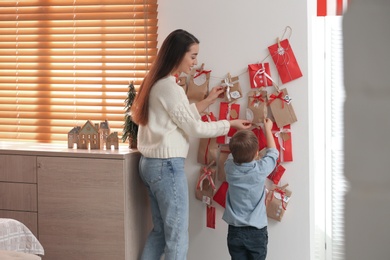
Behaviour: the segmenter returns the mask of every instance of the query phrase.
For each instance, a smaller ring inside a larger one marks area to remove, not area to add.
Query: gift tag
[[[237,119],[238,117],[237,111],[233,109],[230,111],[230,117],[233,119]]]
[[[230,92],[230,96],[234,99],[238,99],[242,96],[241,95],[239,91],[232,91],[234,92]]]
[[[202,198],[202,202],[208,205],[212,204],[211,203],[211,198],[207,196],[203,196]]]
[[[194,75],[193,81],[196,85],[200,86],[204,84],[206,82],[207,78],[205,73],[201,73],[201,74],[198,73]]]
[[[212,228],[215,229],[216,212],[215,207],[209,206],[207,206],[206,216],[207,220],[207,226],[208,228]]]
[[[246,118],[247,120],[252,122],[254,119],[254,115],[252,110],[248,108],[246,110]]]

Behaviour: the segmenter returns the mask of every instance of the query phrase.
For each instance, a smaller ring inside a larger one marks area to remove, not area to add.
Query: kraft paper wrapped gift
[[[280,223],[287,209],[287,206],[290,200],[292,192],[285,188],[289,185],[287,184],[281,187],[275,185],[273,189],[268,191],[267,190],[266,202],[266,206],[267,216],[270,218],[279,221]]]
[[[263,90],[258,90],[254,91],[250,91],[248,94],[248,107],[246,111],[246,119],[250,121],[254,124],[256,124],[263,123],[265,118],[267,118],[268,111],[267,104],[267,91]]]
[[[292,105],[292,100],[288,93],[287,89],[282,89],[280,90],[268,95],[268,104],[275,122],[279,128],[293,123],[297,121],[297,118],[294,109]]]
[[[214,166],[208,165],[209,166],[204,166],[201,168],[199,176],[197,182],[195,191],[195,195],[196,199],[197,199],[208,205],[212,205],[212,199],[215,193],[216,189],[215,183],[216,175],[216,170]]]
[[[201,69],[192,69],[189,79],[187,94],[188,99],[192,102],[197,102],[203,100],[208,94],[209,85],[211,70],[204,70],[204,64],[199,68]]]
[[[219,181],[224,181],[226,180],[226,176],[225,172],[224,165],[230,153],[229,146],[227,145],[220,145],[218,154],[217,165],[217,177]]]
[[[239,78],[238,76],[232,77],[231,76],[229,72],[228,75],[225,79],[220,82],[222,83],[221,86],[225,89],[224,93],[226,101],[230,102],[241,98],[243,96],[241,87],[239,82]]]
[[[187,94],[187,77],[185,76],[179,76],[181,77],[177,77],[177,84],[182,87],[186,94]]]

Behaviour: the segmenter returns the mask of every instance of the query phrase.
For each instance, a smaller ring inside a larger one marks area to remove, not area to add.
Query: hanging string
[[[286,26],[282,35],[281,40],[285,39],[289,39],[291,37],[292,33],[292,28],[290,26]],[[213,79],[223,80],[227,77],[214,76],[212,75],[209,77]],[[259,62],[258,62],[259,64],[264,63],[266,59],[270,57],[270,54],[268,54]],[[245,74],[248,73],[248,68],[247,68],[237,75],[239,78],[240,76]],[[286,37],[286,35],[288,32],[288,37]],[[278,89],[278,88],[276,85],[275,87]]]
[[[286,26],[283,33],[281,38],[278,37],[277,40],[277,42],[281,41],[285,39],[290,39],[290,38],[292,34],[292,28],[290,26]],[[264,63],[265,60],[270,57],[271,54],[269,53],[264,59],[259,62],[260,63]],[[285,38],[287,32],[289,32],[289,34],[287,38]]]

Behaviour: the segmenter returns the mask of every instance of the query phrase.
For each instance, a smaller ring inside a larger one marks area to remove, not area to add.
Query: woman
[[[188,220],[189,216],[188,185],[184,169],[184,164],[189,148],[189,136],[204,138],[226,135],[231,127],[238,129],[247,129],[251,126],[249,121],[239,119],[230,121],[222,120],[215,122],[203,122],[199,113],[215,102],[216,98],[224,91],[221,87],[214,87],[205,99],[195,104],[190,104],[184,91],[176,82],[175,76],[184,73],[189,74],[193,66],[197,65],[197,58],[199,47],[199,42],[192,34],[180,29],[170,33],[164,41],[150,70],[142,83],[132,106],[132,118],[139,126],[137,142],[137,147],[142,155],[139,164],[139,170],[141,178],[147,187],[150,199],[153,224],[154,226],[147,239],[141,259],[148,260],[158,260],[164,253],[166,260],[185,260],[188,248]]]

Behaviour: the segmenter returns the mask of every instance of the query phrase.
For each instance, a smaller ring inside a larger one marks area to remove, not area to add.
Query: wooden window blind
[[[88,119],[97,124],[107,119],[112,132],[117,132],[121,137],[124,121],[126,100],[129,82],[133,81],[136,87],[140,84],[157,52],[157,0],[1,0],[0,5],[0,129],[0,140],[36,141],[41,142],[67,142],[67,134],[74,126],[83,126]]]

